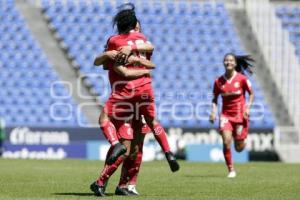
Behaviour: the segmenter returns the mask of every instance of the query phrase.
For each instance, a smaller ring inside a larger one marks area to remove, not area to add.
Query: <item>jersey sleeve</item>
[[[220,93],[220,89],[218,85],[218,79],[216,79],[214,83],[213,89],[213,93],[214,97],[218,97],[221,92]]]
[[[107,41],[106,47],[106,51],[116,50],[116,45],[115,41],[111,36]]]
[[[107,41],[106,45],[105,46],[105,51],[109,51],[114,50],[116,49],[116,45],[113,39],[112,38],[111,36]],[[111,60],[106,61],[103,65],[103,69],[105,70],[109,70],[113,65],[113,61]]]
[[[252,87],[252,85],[249,79],[248,78],[244,78],[246,79],[243,79],[243,89],[249,93],[250,94],[254,93],[253,92]]]

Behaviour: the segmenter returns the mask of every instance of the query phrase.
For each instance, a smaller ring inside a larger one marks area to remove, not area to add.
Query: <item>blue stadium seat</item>
[[[14,5],[14,1],[10,0],[4,0],[0,2],[0,10],[1,16],[0,27],[1,46],[0,59],[1,71],[0,80],[1,102],[0,117],[7,121],[7,126],[37,126],[52,127],[58,125],[50,116],[50,110],[51,106],[61,101],[50,95],[50,91],[51,83],[55,81],[59,81],[58,77],[48,62],[46,57],[28,29],[23,19]],[[76,113],[72,113],[72,116],[59,125],[69,126],[74,127],[78,126]],[[71,98],[70,96],[61,102],[71,106],[73,110],[76,110],[76,106]],[[60,95],[67,93],[65,87],[57,89],[53,90]],[[58,109],[64,115],[65,109]],[[43,5],[48,5],[46,1],[42,1]],[[57,9],[58,13],[61,10]]]

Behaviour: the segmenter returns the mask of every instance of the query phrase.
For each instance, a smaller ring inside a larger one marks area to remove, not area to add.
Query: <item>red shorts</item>
[[[110,117],[114,119],[122,120],[129,117],[129,118],[133,117],[134,119],[138,119],[142,115],[153,118],[155,117],[155,110],[154,95],[151,83],[133,89],[123,88],[123,91],[117,91],[113,92],[106,103],[104,107],[104,112]]]
[[[116,129],[116,131],[118,138],[119,139],[132,140],[134,136],[133,130],[131,124],[121,120],[112,120],[112,122],[114,125]]]
[[[238,141],[243,140],[244,140],[247,138],[249,126],[249,120],[245,119],[241,122],[236,122],[231,120],[227,117],[223,115],[221,115],[220,120],[220,127],[219,129],[221,134],[225,131],[231,131],[233,134],[234,140]]]

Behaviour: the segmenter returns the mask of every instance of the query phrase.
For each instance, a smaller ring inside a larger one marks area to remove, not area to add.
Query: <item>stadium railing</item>
[[[298,137],[300,133],[299,129],[300,125],[300,106],[299,102],[300,94],[300,81],[299,77],[300,71],[300,65],[299,60],[295,52],[295,46],[290,42],[288,31],[282,28],[280,19],[276,15],[276,10],[274,5],[268,0],[247,0],[245,3],[245,9],[254,32],[256,34],[259,45],[263,53],[264,58],[268,64],[267,66],[270,72],[270,76],[272,76],[281,95],[288,109],[289,114],[293,121],[295,127],[289,127],[289,130],[293,128],[293,131],[287,131],[291,134],[286,134],[286,127],[276,127],[275,141],[280,141],[284,140],[292,142],[294,137]]]

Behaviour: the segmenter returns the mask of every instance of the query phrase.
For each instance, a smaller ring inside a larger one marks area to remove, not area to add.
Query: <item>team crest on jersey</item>
[[[234,85],[235,88],[239,88],[240,87],[240,83],[239,82],[235,82]]]

